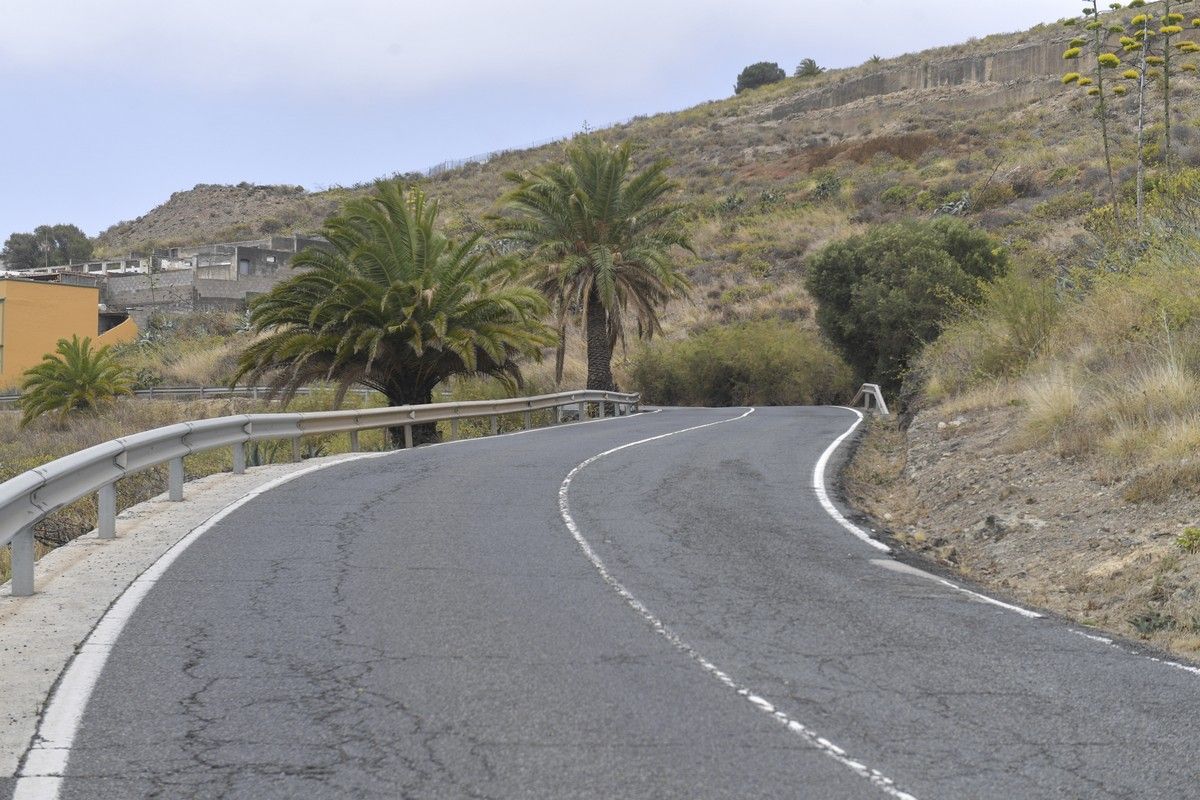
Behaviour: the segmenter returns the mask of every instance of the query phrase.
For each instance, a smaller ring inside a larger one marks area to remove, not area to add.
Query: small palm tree
[[[802,78],[818,76],[824,72],[824,68],[820,67],[814,59],[810,58],[805,58],[800,62],[795,71],[794,76]],[[879,58],[875,56],[872,61]]]
[[[624,343],[627,323],[635,320],[639,336],[649,337],[660,331],[659,309],[673,298],[685,296],[690,285],[672,258],[673,247],[692,249],[678,222],[680,208],[666,199],[676,186],[665,174],[668,162],[659,159],[637,172],[632,163],[632,145],[627,142],[615,147],[591,136],[580,136],[566,147],[566,163],[549,164],[527,173],[506,176],[515,185],[501,200],[504,213],[497,218],[501,234],[525,245],[537,265],[535,284],[554,304],[561,338],[568,316],[579,314],[586,332],[588,389],[615,390],[611,367],[612,352],[618,341]],[[557,377],[561,381],[561,355]]]
[[[332,248],[305,250],[292,261],[301,271],[251,303],[251,327],[263,336],[242,354],[234,383],[247,376],[256,381],[267,378],[273,391],[289,399],[299,387],[319,379],[338,383],[337,402],[356,383],[382,392],[392,405],[430,403],[435,385],[454,375],[493,376],[514,389],[522,381],[517,359],[523,355],[540,360],[541,348],[554,344],[554,334],[540,319],[549,309],[539,292],[512,281],[520,262],[493,257],[477,235],[456,244],[435,227],[438,206],[415,187],[407,192],[399,182],[380,182],[372,195],[349,201],[342,212],[326,222],[323,232]],[[436,440],[435,425],[414,426],[414,444]],[[402,444],[402,429],[391,431],[394,443]]]
[[[22,411],[21,428],[46,413],[57,413],[61,423],[70,413],[77,411],[94,411],[117,395],[128,394],[131,389],[131,382],[125,370],[107,346],[92,350],[90,337],[72,336],[71,340],[59,339],[54,353],[47,354],[40,363],[25,372],[19,404]]]

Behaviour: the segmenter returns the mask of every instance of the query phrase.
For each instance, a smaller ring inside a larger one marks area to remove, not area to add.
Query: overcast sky
[[[1012,31],[1079,12],[1079,0],[1010,0],[967,4],[960,0],[612,0],[428,0],[3,0],[0,4],[0,239],[43,223],[75,222],[90,234],[143,213],[194,183],[288,183],[313,188],[352,183],[494,149],[518,146],[641,114],[673,110],[729,95],[739,68],[759,60],[777,61],[790,72],[804,56],[833,67],[859,64],[873,54],[890,56],[995,32]]]

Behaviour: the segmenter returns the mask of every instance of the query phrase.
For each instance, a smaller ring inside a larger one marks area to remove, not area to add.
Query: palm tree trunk
[[[585,315],[588,371],[586,389],[616,391],[611,369],[612,349],[607,320],[607,316],[597,291],[593,289],[588,295]]]
[[[419,405],[432,403],[432,387],[391,386],[386,393],[389,406]],[[440,438],[436,423],[412,424],[412,441],[414,446],[438,442]],[[388,427],[388,435],[394,449],[402,449],[406,447],[405,426]]]
[[[560,387],[562,383],[565,363],[566,337],[566,321],[560,318],[558,326],[558,331],[559,341],[556,349],[555,364],[555,375],[554,384],[556,389]]]

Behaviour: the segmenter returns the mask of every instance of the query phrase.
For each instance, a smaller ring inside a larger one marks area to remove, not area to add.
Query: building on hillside
[[[270,290],[274,285],[288,276],[291,261],[297,252],[312,247],[330,247],[324,238],[296,236],[268,236],[261,239],[156,250],[151,254],[130,253],[127,258],[94,261],[7,273],[11,277],[54,283],[99,288],[101,301],[111,310],[125,312],[142,325],[155,313],[188,313],[198,311],[242,311],[252,297]]]
[[[69,339],[74,335],[91,338],[97,346],[132,342],[138,335],[137,326],[127,314],[110,312],[100,306],[98,288],[9,278],[0,278],[0,388],[19,386],[24,372],[41,361],[46,354],[53,352],[60,339]]]

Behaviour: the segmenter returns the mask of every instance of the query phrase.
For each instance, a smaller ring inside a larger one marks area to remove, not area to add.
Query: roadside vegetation
[[[685,339],[662,341],[645,346],[633,358],[630,377],[649,403],[668,405],[713,406],[758,405],[806,405],[844,402],[854,389],[852,370],[822,342],[815,332],[796,324],[772,319],[711,328]]]
[[[107,346],[93,349],[89,337],[81,339],[74,335],[71,340],[59,339],[55,352],[46,355],[40,363],[26,372],[19,404],[22,411],[21,428],[44,414],[54,414],[61,425],[71,413],[97,414],[117,396],[130,393],[130,382],[127,371]]]
[[[554,306],[559,342],[555,379],[560,382],[567,337],[567,322],[573,317],[584,330],[588,365],[586,388],[609,391],[617,389],[612,373],[613,348],[619,343],[623,346],[635,325],[638,338],[649,338],[661,332],[660,311],[670,300],[686,298],[690,285],[682,273],[674,251],[692,251],[692,245],[680,229],[680,207],[669,198],[679,187],[665,176],[668,163],[660,158],[639,171],[633,166],[633,146],[628,142],[616,147],[594,137],[582,136],[565,148],[565,163],[552,163],[525,173],[513,173],[508,176],[514,187],[499,200],[503,212],[493,218],[500,236],[523,247],[518,253],[528,258],[533,282]]]
[[[541,321],[549,309],[541,294],[516,280],[523,265],[518,259],[497,257],[475,235],[459,242],[447,238],[437,226],[438,205],[417,188],[407,192],[399,182],[383,182],[371,196],[350,201],[322,230],[333,251],[310,249],[297,255],[294,266],[302,270],[251,303],[251,325],[260,336],[243,352],[234,380],[265,381],[285,397],[315,381],[333,381],[338,387],[338,400],[355,384],[378,390],[392,406],[431,403],[435,387],[454,376],[488,376],[514,390],[522,383],[518,358],[541,359],[542,348],[555,344],[554,332]],[[438,440],[435,425],[414,425],[414,445]],[[403,446],[403,429],[392,431],[397,444]]]

